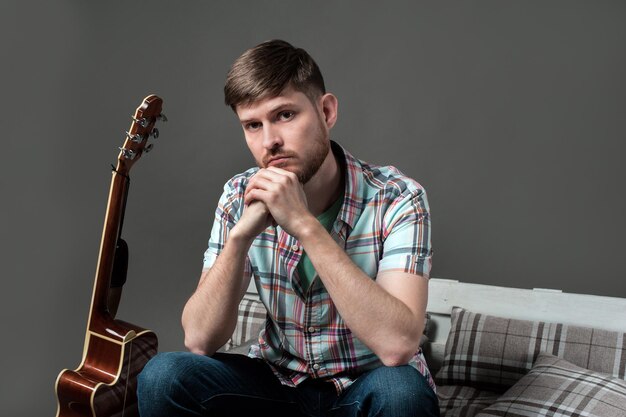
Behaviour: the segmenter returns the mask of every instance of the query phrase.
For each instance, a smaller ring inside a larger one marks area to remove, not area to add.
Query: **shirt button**
[[[299,251],[300,247],[299,245],[295,244],[293,246],[292,244],[292,248],[291,246],[292,251],[296,252]]]
[[[317,371],[318,370],[320,369],[320,365],[316,363],[314,364],[313,365],[313,369]]]
[[[312,327],[308,327],[308,332],[313,333],[317,330],[315,328],[311,326]]]

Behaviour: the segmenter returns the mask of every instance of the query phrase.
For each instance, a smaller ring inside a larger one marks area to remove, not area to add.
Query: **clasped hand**
[[[244,195],[244,202],[245,206],[242,220],[247,217],[246,212],[251,211],[256,213],[256,221],[251,222],[255,227],[251,228],[258,234],[272,223],[280,225],[286,232],[295,237],[303,221],[312,215],[309,211],[303,187],[296,174],[276,167],[269,167],[260,170],[250,179]],[[262,215],[263,207],[259,207],[257,203],[263,203],[266,213]]]

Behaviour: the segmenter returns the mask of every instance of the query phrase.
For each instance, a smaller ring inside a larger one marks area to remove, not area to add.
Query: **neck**
[[[340,196],[344,191],[344,182],[341,167],[334,154],[331,147],[324,161],[315,175],[303,186],[307,199],[308,207],[310,211],[314,216],[318,216],[328,209]]]

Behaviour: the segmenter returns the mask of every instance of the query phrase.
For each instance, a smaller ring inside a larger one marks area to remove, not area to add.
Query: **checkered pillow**
[[[610,417],[626,417],[626,381],[578,367],[564,360],[551,355],[541,353],[532,369],[490,406],[475,416],[480,417],[496,416],[503,417],[567,416]]]
[[[567,360],[578,366],[624,379],[626,375],[626,338],[623,333],[559,324],[509,319],[474,313],[455,307],[451,315],[451,329],[446,344],[442,367],[436,376],[437,385],[468,385],[487,390],[501,392],[511,386],[530,370],[539,352],[544,351]]]
[[[483,391],[467,386],[453,385],[437,386],[437,396],[439,400],[439,405],[441,416],[448,417],[473,417],[477,413],[490,405],[499,398],[499,394],[489,391]]]
[[[238,320],[232,336],[222,350],[226,351],[247,354],[247,342],[251,341],[256,343],[261,327],[264,325],[266,317],[266,309],[260,300],[256,296],[245,295],[239,305]],[[234,349],[241,346],[241,349]]]

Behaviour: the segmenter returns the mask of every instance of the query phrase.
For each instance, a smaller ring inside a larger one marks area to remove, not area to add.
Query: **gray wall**
[[[422,183],[428,191],[433,215],[435,253],[433,276],[473,282],[527,288],[559,288],[566,291],[626,297],[624,244],[626,203],[624,180],[626,85],[626,3],[619,1],[572,1],[376,2],[366,8],[358,1],[307,2],[303,1],[169,2],[3,1],[0,5],[0,123],[3,160],[0,165],[2,290],[1,415],[14,416],[51,415],[55,407],[53,384],[59,369],[76,367],[79,363],[110,178],[110,164],[115,162],[131,114],[144,96],[153,92],[163,96],[170,122],[163,126],[154,151],[135,164],[124,233],[131,248],[131,265],[119,317],[158,331],[162,350],[183,349],[179,318],[183,304],[196,285],[215,206],[225,180],[253,164],[234,116],[222,103],[223,80],[230,63],[245,49],[269,38],[283,38],[309,50],[323,69],[329,89],[340,98],[340,118],[332,136],[359,157],[374,163],[393,164]]]

